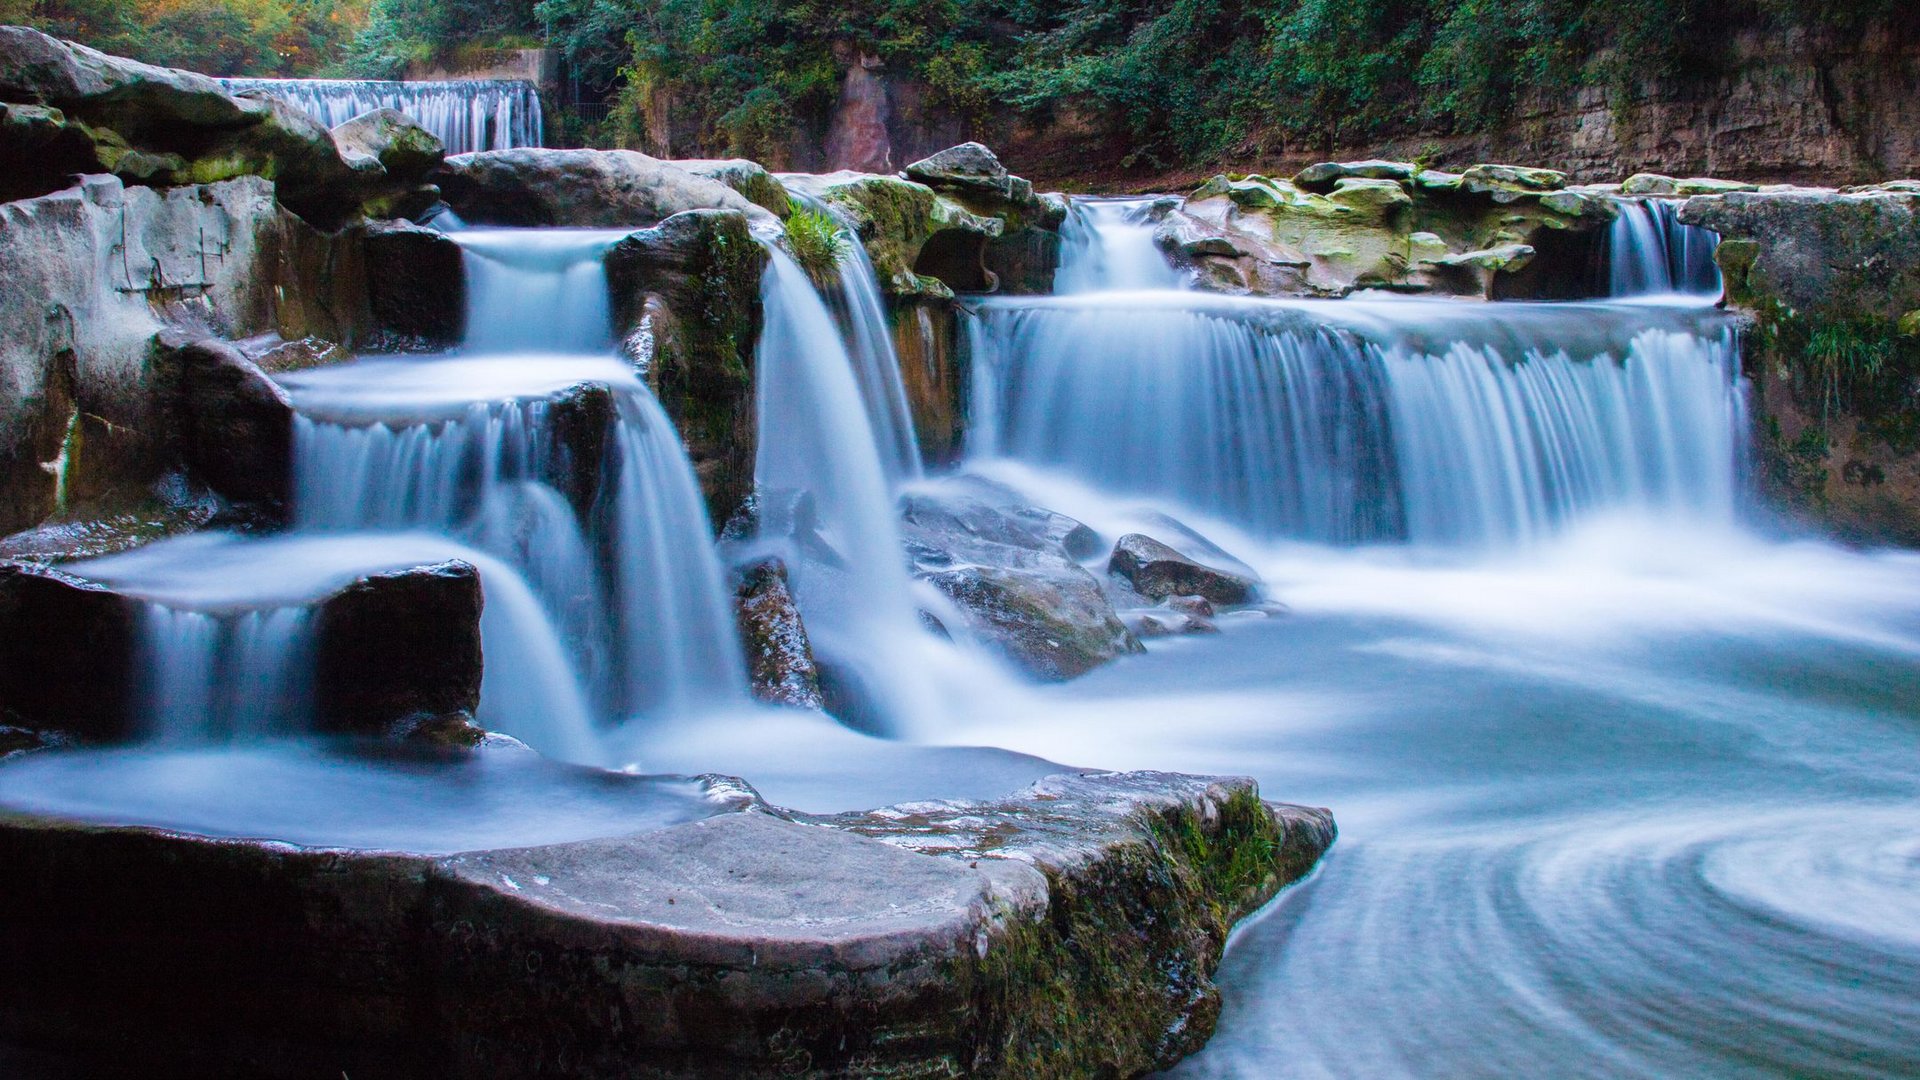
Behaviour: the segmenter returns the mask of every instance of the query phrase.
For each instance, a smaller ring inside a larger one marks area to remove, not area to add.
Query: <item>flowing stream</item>
[[[1188,290],[1152,246],[1149,200],[1076,200],[1053,298],[968,298],[962,317],[972,379],[966,472],[1085,523],[1108,542],[1174,514],[1258,571],[1289,610],[1224,612],[1219,635],[1165,639],[1072,683],[1038,687],[922,623],[938,603],[906,571],[895,500],[924,479],[875,274],[859,252],[824,286],[772,249],[757,355],[757,529],[730,556],[783,556],[839,720],[748,706],[722,572],[690,468],[658,404],[612,348],[600,258],[617,233],[461,229],[474,305],[467,346],[456,356],[373,360],[285,377],[297,408],[295,529],[270,541],[195,537],[98,562],[90,572],[151,602],[168,672],[163,726],[191,745],[167,756],[41,754],[0,770],[0,801],[48,811],[299,840],[444,848],[589,835],[698,815],[672,786],[590,794],[534,764],[438,786],[418,767],[368,767],[294,742],[212,743],[299,728],[297,707],[248,711],[243,698],[298,702],[303,602],[374,568],[456,556],[479,565],[487,591],[485,719],[565,759],[746,775],[770,801],[814,812],[1006,792],[1065,765],[1256,775],[1269,798],[1334,807],[1342,839],[1318,873],[1237,931],[1220,976],[1227,998],[1218,1036],[1174,1075],[1196,1077],[1907,1077],[1920,1068],[1920,554],[1849,550],[1781,531],[1754,507],[1737,326],[1711,306],[1710,244],[1657,201],[1627,201],[1612,237],[1610,296],[1585,302],[1504,304],[1362,296],[1334,302],[1233,299]],[[366,805],[319,824],[218,781],[228,771],[311,803],[350,791]],[[574,417],[609,416],[596,485],[580,488]]]
[[[1320,872],[1237,933],[1221,975],[1227,1003],[1218,1036],[1178,1077],[1904,1077],[1920,1070],[1920,555],[1856,551],[1773,533],[1746,508],[1743,398],[1730,331],[1713,311],[1656,294],[1718,291],[1674,253],[1701,247],[1654,204],[1622,218],[1614,265],[1635,267],[1628,303],[1491,305],[1356,299],[1337,303],[1226,303],[1163,291],[985,302],[973,331],[981,408],[993,409],[973,465],[1109,533],[1129,500],[1175,507],[1262,572],[1291,615],[1228,621],[1220,638],[1169,641],[1072,684],[984,704],[942,738],[1110,767],[1253,773],[1269,797],[1335,807],[1342,838]],[[1074,255],[1126,259],[1133,236]]]

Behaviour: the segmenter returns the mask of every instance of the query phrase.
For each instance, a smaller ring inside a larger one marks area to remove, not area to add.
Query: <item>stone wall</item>
[[[366,323],[363,273],[354,232],[327,236],[309,228],[275,202],[273,183],[256,177],[165,189],[127,186],[112,176],[90,176],[66,191],[0,205],[0,361],[0,535],[32,526],[69,502],[92,498],[121,480],[141,478],[157,469],[170,444],[153,345],[156,333],[171,324],[234,338],[269,331],[350,342]]]

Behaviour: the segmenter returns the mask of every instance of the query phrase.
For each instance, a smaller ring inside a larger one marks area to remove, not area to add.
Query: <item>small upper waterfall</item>
[[[401,81],[316,79],[230,78],[218,81],[232,93],[262,93],[281,98],[332,127],[377,108],[390,108],[403,112],[440,139],[448,154],[542,146],[544,141],[542,108],[536,87],[526,80]]]
[[[1719,237],[1712,231],[1680,223],[1676,201],[1651,198],[1617,200],[1619,214],[1610,228],[1608,238],[1609,294],[1616,297],[1677,294],[1716,297],[1723,291],[1721,277],[1714,257]]]
[[[1068,295],[1107,291],[1175,289],[1185,284],[1182,275],[1170,265],[1153,240],[1154,225],[1147,215],[1154,198],[1084,198],[1073,198],[1062,231],[1062,259],[1054,277],[1055,294]]]

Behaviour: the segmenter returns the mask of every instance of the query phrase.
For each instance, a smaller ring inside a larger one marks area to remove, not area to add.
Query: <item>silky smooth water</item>
[[[1610,296],[1620,297],[1675,294],[1717,298],[1722,290],[1722,280],[1715,258],[1719,235],[1708,230],[1683,224],[1678,219],[1678,201],[1665,199],[1617,199],[1619,215],[1611,226],[1608,239]]]
[[[1056,761],[1257,776],[1267,797],[1334,807],[1342,836],[1318,872],[1236,933],[1220,976],[1226,1007],[1214,1041],[1172,1073],[1182,1077],[1910,1077],[1920,1066],[1920,554],[1860,551],[1761,530],[1745,509],[1746,419],[1733,335],[1712,311],[1666,294],[1718,292],[1664,204],[1645,204],[1616,227],[1617,289],[1647,303],[1486,305],[1357,298],[1337,303],[1225,301],[1162,290],[984,302],[970,329],[976,393],[972,468],[1113,537],[1171,508],[1258,569],[1290,614],[1225,616],[1219,637],[1166,640],[1069,685],[978,697],[939,742],[996,746]]]
[[[441,141],[448,154],[543,146],[543,114],[536,87],[526,80],[385,81],[381,80],[229,78],[218,80],[228,92],[267,94],[279,98],[317,118],[329,129],[374,109],[391,108],[406,114]]]

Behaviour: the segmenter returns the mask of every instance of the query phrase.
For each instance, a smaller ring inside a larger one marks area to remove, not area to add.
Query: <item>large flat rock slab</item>
[[[1204,1043],[1218,1015],[1212,975],[1231,924],[1308,871],[1334,838],[1327,812],[1263,804],[1252,781],[1152,773],[1055,776],[999,801],[908,804],[865,813],[808,818],[736,798],[731,812],[630,836],[440,856],[333,850],[86,825],[0,811],[0,859],[10,883],[1,893],[0,1039],[173,1074],[388,1077],[1126,1076],[1165,1066]]]

